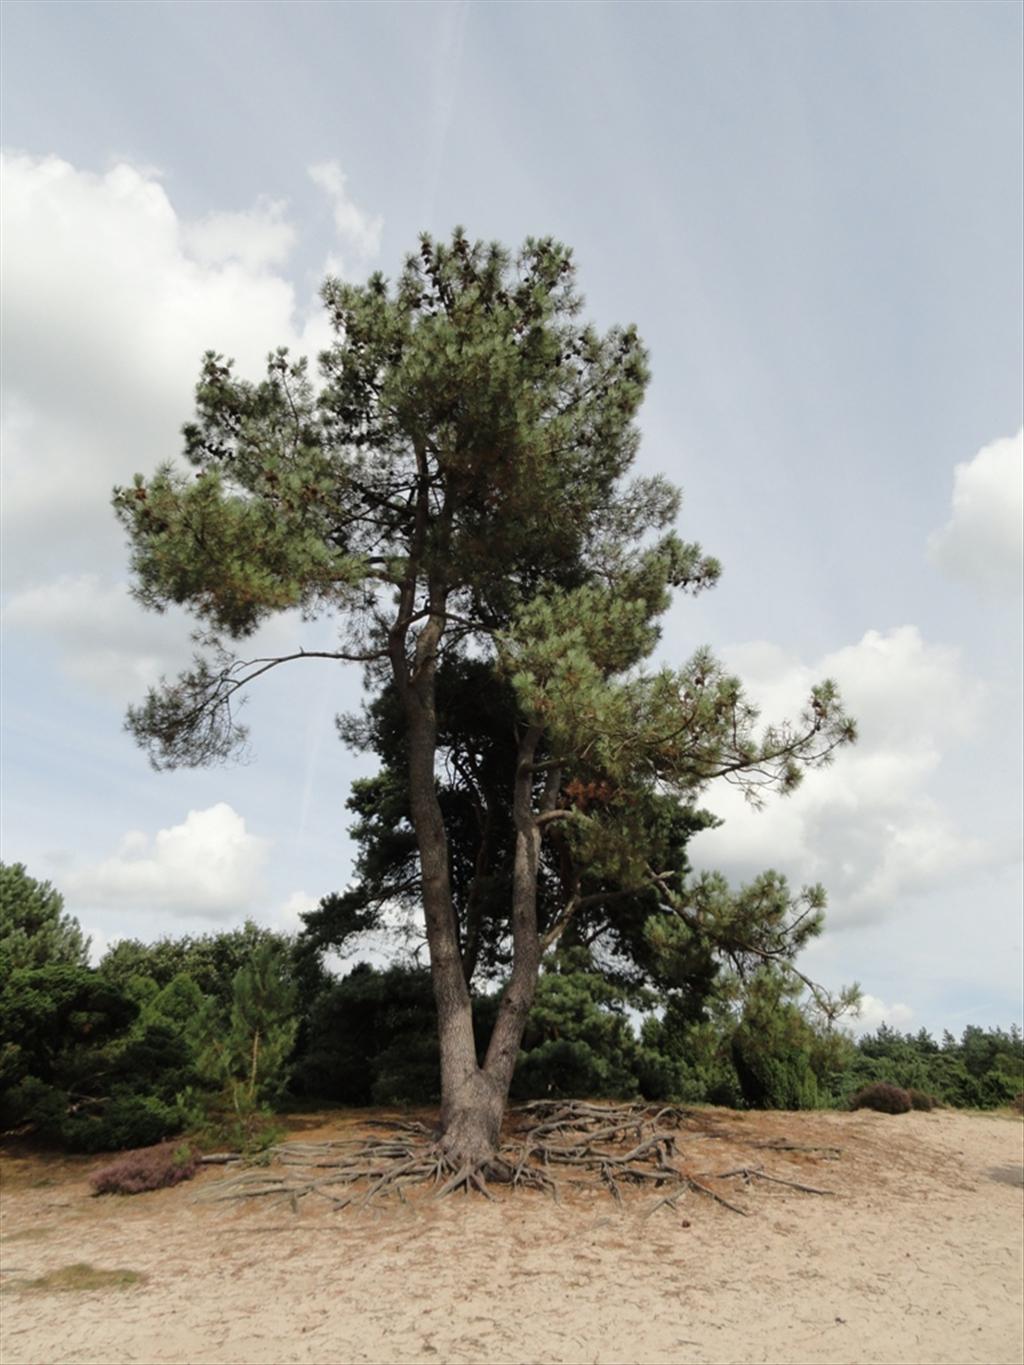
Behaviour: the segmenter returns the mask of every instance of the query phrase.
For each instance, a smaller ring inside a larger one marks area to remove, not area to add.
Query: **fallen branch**
[[[841,1156],[843,1148],[837,1146],[825,1145],[801,1144],[789,1142],[783,1139],[769,1139],[750,1143],[751,1147],[764,1150],[787,1152],[818,1153],[825,1154],[825,1159],[837,1159]]]
[[[714,1173],[706,1173],[710,1178],[719,1179],[742,1178],[748,1183],[753,1179],[758,1179],[792,1188],[802,1192],[823,1196],[832,1196],[836,1192],[807,1185],[770,1174],[758,1167],[741,1167],[730,1171]]]

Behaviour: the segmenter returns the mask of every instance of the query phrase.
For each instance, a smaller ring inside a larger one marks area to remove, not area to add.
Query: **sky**
[[[272,674],[248,705],[253,754],[244,766],[156,774],[122,728],[125,707],[189,659],[189,620],[144,612],[128,595],[126,547],[109,505],[111,487],[178,454],[202,352],[217,349],[253,378],[275,345],[314,356],[330,336],[316,294],[323,275],[395,274],[422,230],[505,241],[550,233],[573,246],[590,317],[601,327],[634,321],[652,354],[639,471],[666,473],[685,490],[680,531],[724,562],[716,590],[672,607],[658,660],[679,663],[707,643],[741,676],[768,721],[794,714],[812,681],[834,676],[860,726],[861,742],[791,796],[755,813],[729,788],[703,798],[725,823],[693,842],[693,862],[742,881],[769,866],[829,891],[828,929],[800,964],[830,988],[858,979],[866,995],[859,1028],[1005,1026],[1021,1019],[1022,215],[1022,14],[1019,4],[505,3],[501,0],[400,3],[112,3],[4,0],[3,27],[3,858],[55,883],[99,951],[118,938],[211,932],[251,919],[282,930],[353,875],[345,801],[352,779],[371,768],[338,743],[332,718],[361,704],[358,668],[307,660]],[[282,617],[260,632],[260,654],[333,640],[332,626]]]

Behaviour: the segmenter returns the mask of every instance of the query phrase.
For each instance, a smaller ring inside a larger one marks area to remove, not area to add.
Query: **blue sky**
[[[282,926],[351,874],[344,799],[358,765],[334,739],[332,714],[359,703],[359,673],[312,664],[270,681],[249,707],[255,758],[247,767],[154,775],[120,728],[125,704],[187,654],[187,624],[143,614],[125,595],[125,549],[108,507],[109,487],[175,454],[202,350],[222,349],[252,374],[278,342],[314,352],[327,337],[314,296],[323,273],[394,272],[422,228],[506,240],[550,232],[574,245],[590,312],[601,325],[634,320],[653,354],[641,463],[684,486],[683,531],[725,562],[716,592],[672,609],[661,654],[677,662],[708,642],[739,670],[770,718],[794,709],[809,679],[834,673],[861,722],[861,745],[791,799],[754,815],[725,793],[707,796],[728,821],[694,845],[695,861],[742,879],[768,865],[830,889],[830,931],[804,964],[832,986],[857,977],[871,997],[864,1019],[939,1029],[1020,1017],[1022,225],[1021,7],[1010,3],[931,4],[33,3],[4,4],[4,856],[55,882],[98,943],[258,920]],[[284,620],[268,634],[269,647],[298,638],[298,624]]]

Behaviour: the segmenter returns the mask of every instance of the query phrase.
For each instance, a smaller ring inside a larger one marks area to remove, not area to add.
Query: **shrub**
[[[910,1099],[912,1110],[930,1112],[936,1108],[938,1103],[936,1097],[924,1091],[914,1088],[908,1088],[906,1093]]]
[[[302,1093],[349,1104],[390,1103],[397,1101],[428,1103],[439,1094],[439,1066],[435,1009],[429,971],[396,966],[381,971],[361,962],[345,977],[326,989],[312,1005],[307,1051],[300,1064],[298,1080]]]
[[[1010,1105],[1017,1114],[1024,1116],[1024,1092],[1016,1094]]]
[[[94,1172],[90,1179],[94,1194],[133,1194],[168,1187],[191,1178],[199,1167],[199,1156],[191,1147],[163,1144],[124,1153],[115,1161]]]
[[[583,1096],[595,1098],[628,1098],[636,1094],[636,1080],[627,1069],[618,1065],[583,1039],[558,1038],[545,1040],[521,1055],[514,1078],[512,1092],[515,1098],[565,1098]]]
[[[287,1131],[268,1106],[248,1102],[243,1095],[223,1093],[215,1095],[186,1091],[179,1098],[179,1106],[189,1131],[204,1150],[227,1150],[253,1157],[275,1145]]]
[[[864,1087],[853,1095],[848,1102],[851,1109],[869,1108],[883,1113],[896,1114],[909,1112],[912,1107],[911,1095],[900,1087],[882,1082],[878,1082]]]
[[[180,1131],[183,1125],[183,1115],[177,1106],[170,1105],[152,1096],[121,1094],[112,1097],[99,1115],[70,1119],[63,1125],[62,1135],[69,1149],[87,1153],[139,1148],[158,1143]]]
[[[794,1110],[820,1107],[824,1100],[812,1063],[816,1040],[814,1030],[802,1011],[793,1001],[791,987],[779,973],[762,969],[749,981],[741,1017],[730,1041],[730,1052],[745,1103],[752,1108]]]
[[[60,1139],[70,1100],[66,1092],[34,1076],[25,1076],[10,1088],[0,1093],[0,1128],[9,1129],[26,1128],[45,1140]]]

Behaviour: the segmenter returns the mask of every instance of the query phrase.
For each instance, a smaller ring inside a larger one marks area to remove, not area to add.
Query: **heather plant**
[[[162,1144],[123,1153],[117,1159],[94,1172],[89,1180],[95,1194],[135,1194],[168,1187],[192,1178],[200,1164],[197,1152],[189,1145]]]
[[[865,1087],[850,1097],[849,1106],[851,1110],[869,1108],[878,1112],[897,1114],[909,1112],[913,1106],[910,1094],[900,1087],[880,1082]]]

